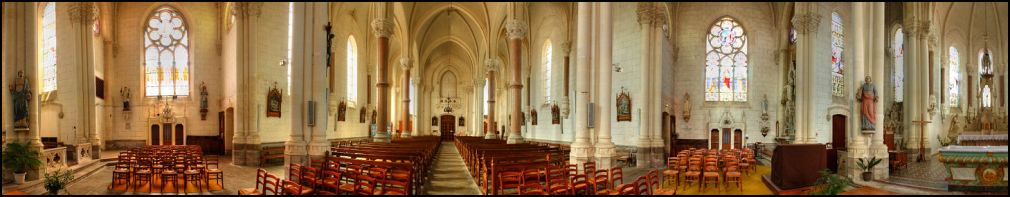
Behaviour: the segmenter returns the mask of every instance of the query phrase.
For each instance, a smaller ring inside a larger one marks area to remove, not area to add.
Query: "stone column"
[[[402,137],[411,137],[410,112],[410,75],[410,59],[405,57],[400,59],[401,68],[403,71],[403,83],[402,92],[403,104],[402,111],[403,111],[401,120],[403,121],[404,127]]]
[[[474,129],[471,130],[470,136],[481,136],[485,135],[483,130],[484,126],[484,114],[483,103],[485,98],[483,94],[484,89],[487,88],[484,78],[475,77],[474,81],[473,81],[475,93],[474,94],[474,115],[471,119],[473,122]]]
[[[72,3],[68,8],[69,16],[70,20],[73,25],[67,26],[74,35],[74,43],[68,43],[69,48],[75,48],[76,56],[69,61],[76,61],[79,66],[71,69],[78,70],[71,78],[78,82],[68,87],[79,90],[77,95],[72,96],[83,99],[78,101],[78,120],[79,120],[77,133],[74,134],[76,139],[70,144],[81,144],[91,142],[93,148],[92,153],[100,153],[100,149],[101,140],[95,122],[95,99],[96,95],[95,90],[94,52],[93,41],[94,36],[92,26],[97,19],[98,13],[97,7],[93,3],[84,2]],[[93,154],[86,157],[98,156],[98,154]],[[83,154],[76,157],[85,157]]]
[[[885,3],[881,2],[873,2],[868,6],[872,11],[872,19],[868,21],[870,28],[869,39],[870,57],[872,66],[866,71],[873,76],[872,79],[876,84],[883,84],[887,78],[884,71],[884,63],[886,58],[884,50],[886,33],[885,16]],[[882,159],[882,161],[889,161],[888,156],[887,148],[883,140],[884,129],[883,125],[884,119],[884,106],[883,102],[877,102],[875,108],[877,109],[875,114],[877,125],[875,129],[870,147],[870,155]],[[889,175],[888,171],[889,167],[889,162],[882,162],[873,169],[874,179],[887,179]],[[878,90],[879,96],[879,101],[883,101],[888,100],[879,88]],[[883,87],[883,85],[877,85],[877,87]]]
[[[796,57],[797,61],[796,72],[796,104],[795,127],[797,132],[796,143],[816,143],[816,139],[812,131],[812,126],[810,122],[817,120],[811,113],[812,106],[811,97],[811,93],[814,91],[810,85],[813,80],[811,70],[814,65],[818,65],[813,60],[814,55],[813,52],[816,45],[816,34],[823,17],[811,8],[817,6],[813,3],[801,2],[797,2],[795,8],[795,15],[791,21],[797,32]]]
[[[579,2],[577,14],[576,53],[577,63],[575,84],[577,93],[575,99],[575,117],[574,121],[575,137],[574,141],[571,146],[570,164],[581,164],[587,162],[592,159],[591,153],[593,146],[590,142],[590,135],[588,127],[588,110],[590,86],[589,72],[592,67],[590,63],[590,48],[591,42],[590,33],[591,29],[590,24],[590,18],[592,10],[591,3],[587,2]]]
[[[373,141],[377,142],[390,142],[390,135],[388,132],[387,127],[389,123],[389,101],[390,97],[388,77],[388,66],[389,37],[392,32],[392,24],[387,18],[376,18],[371,23],[372,29],[377,38],[377,54],[378,72],[376,85],[378,90],[377,92],[378,98],[377,108],[378,112],[376,124],[377,124],[377,131]],[[379,3],[384,6],[386,3]]]
[[[599,62],[597,62],[597,67],[599,74],[598,98],[599,114],[598,142],[595,153],[598,169],[609,169],[612,165],[615,146],[611,139],[611,125],[614,120],[614,116],[612,110],[615,97],[612,93],[612,41],[613,37],[612,30],[611,4],[607,2],[598,3],[599,19],[599,30],[600,34],[599,45]]]
[[[265,94],[266,90],[257,86],[256,80],[257,66],[252,66],[257,64],[256,43],[257,30],[261,13],[262,2],[236,2],[232,11],[235,15],[236,41],[236,62],[237,94],[235,112],[234,148],[233,153],[233,163],[237,165],[245,165],[254,166],[259,165],[260,148],[260,140],[257,122],[260,113],[266,108],[257,104],[257,100],[262,99]]]
[[[495,98],[496,86],[495,72],[497,69],[500,62],[495,59],[489,59],[485,61],[487,73],[486,73],[488,80],[488,96],[487,100],[488,106],[488,129],[485,133],[485,139],[497,139],[497,121],[495,118]]]
[[[3,80],[8,82],[8,85],[13,85],[17,83],[14,79],[18,77],[18,72],[22,72],[27,79],[32,95],[28,102],[28,129],[14,129],[12,124],[4,124],[5,129],[8,133],[10,142],[29,142],[29,149],[42,152],[43,145],[40,139],[39,122],[40,114],[39,95],[40,83],[38,78],[37,57],[37,35],[36,31],[39,12],[34,2],[4,2],[3,13],[4,27],[6,31],[1,35],[5,38],[3,44],[4,61]],[[34,180],[42,177],[42,171],[29,171],[25,180]],[[4,97],[5,113],[9,110],[13,119],[13,109],[6,107],[10,105],[12,97]],[[4,86],[4,91],[10,91],[10,86]]]
[[[511,102],[510,106],[511,110],[510,127],[510,134],[508,138],[508,144],[524,143],[525,140],[521,134],[521,118],[523,115],[521,109],[521,90],[523,86],[521,76],[522,71],[521,67],[522,61],[522,41],[526,33],[526,28],[524,23],[517,19],[514,19],[507,21],[506,26],[508,35],[509,49],[509,59],[511,71],[510,87],[511,97]]]
[[[853,44],[851,52],[853,62],[850,77],[851,79],[847,89],[852,93],[853,98],[844,98],[852,105],[850,117],[854,118],[854,129],[847,130],[847,135],[852,139],[848,144],[847,161],[852,162],[864,157],[868,148],[866,145],[866,136],[861,126],[863,115],[862,107],[863,102],[872,102],[865,100],[860,101],[852,99],[862,99],[860,89],[865,81],[865,76],[870,76],[865,72],[867,56],[865,48],[865,34],[867,34],[866,24],[870,11],[865,10],[868,8],[867,3],[861,2],[855,2],[852,7],[852,30]],[[844,173],[850,177],[859,177],[862,171],[855,165],[846,165],[844,169],[839,171]],[[881,82],[873,81],[874,84],[880,87]],[[884,101],[879,99],[877,102]],[[879,90],[878,93],[884,93]]]
[[[327,119],[324,113],[319,113],[320,109],[326,110],[323,106],[327,103],[328,74],[325,61],[326,45],[313,44],[317,40],[325,40],[327,36],[324,29],[327,22],[328,10],[326,3],[294,3],[292,47],[292,54],[304,54],[292,57],[291,64],[292,75],[291,92],[291,130],[290,139],[285,142],[285,165],[289,165],[294,163],[305,164],[310,157],[321,158],[330,145],[326,140],[326,133]]]
[[[922,41],[927,36],[928,27],[923,27],[929,23],[922,23],[922,17],[919,3],[905,3],[904,9],[906,13],[903,22],[904,30],[907,36],[906,56],[906,74],[907,88],[905,103],[903,108],[905,112],[904,124],[907,132],[905,137],[906,145],[909,149],[918,149],[920,140],[920,132],[923,127],[917,124],[912,123],[912,121],[922,120],[928,117],[923,117],[925,105],[923,99],[926,90],[921,85],[926,83],[923,73],[926,63],[926,47]]]

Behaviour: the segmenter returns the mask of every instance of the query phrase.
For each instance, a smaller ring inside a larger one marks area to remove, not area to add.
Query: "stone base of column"
[[[373,142],[376,142],[389,143],[391,139],[390,140],[390,136],[388,132],[377,132],[375,136],[373,138]]]
[[[518,144],[525,143],[525,139],[520,135],[510,135],[507,140],[507,144]]]
[[[93,159],[101,159],[101,153],[104,148],[104,144],[101,139],[94,138],[90,140],[91,145],[92,143],[91,150],[92,155],[88,155]]]
[[[861,179],[861,173],[864,171],[858,167],[858,163],[859,159],[867,160],[871,158],[864,158],[865,153],[867,152],[867,148],[860,148],[866,145],[858,146],[859,147],[854,146],[848,149],[844,157],[845,158],[839,158],[840,160],[838,166],[838,173],[845,175],[853,179]]]
[[[869,154],[878,158],[882,160],[878,165],[873,168],[874,179],[878,180],[883,179],[889,179],[889,156],[887,146],[880,141],[873,140],[875,141],[870,147]]]
[[[576,142],[571,145],[570,164],[580,165],[589,161],[593,160],[592,153],[594,147],[588,143],[584,142]]]
[[[305,164],[307,160],[307,156],[306,143],[301,141],[286,141],[285,144],[285,159],[284,166],[289,166],[292,164]],[[285,174],[289,174],[288,169],[289,168],[285,168]]]
[[[330,143],[326,141],[314,141],[309,144],[309,146],[308,155],[315,156],[325,156],[327,152],[328,152],[330,147]]]
[[[662,166],[666,164],[664,159],[663,154],[665,147],[638,147],[635,156],[635,167],[641,167],[650,168]]]
[[[611,142],[607,142],[598,144],[595,150],[595,156],[597,169],[609,169],[613,166],[614,160],[613,156],[615,151],[615,145]]]
[[[496,135],[492,132],[487,132],[484,137],[484,139],[497,139],[497,135]]]

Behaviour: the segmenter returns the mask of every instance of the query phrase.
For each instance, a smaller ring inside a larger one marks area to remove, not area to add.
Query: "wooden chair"
[[[555,195],[575,195],[571,192],[573,192],[572,187],[570,183],[567,179],[567,177],[554,177],[556,178],[551,178],[548,182],[548,187],[547,187],[550,194]]]
[[[693,183],[699,183],[699,188],[700,186],[701,176],[702,174],[700,164],[696,164],[698,165],[690,165],[687,172],[684,176],[684,181],[687,185],[685,186],[690,186],[692,182]],[[684,187],[685,189],[688,187]]]
[[[261,169],[257,169],[256,184],[255,182],[254,188],[243,188],[238,190],[238,195],[262,195],[263,193],[264,183],[266,176],[266,172],[264,169],[260,168]]]
[[[635,191],[636,191],[635,195],[651,195],[651,190],[650,192],[649,186],[648,177],[643,175],[636,179],[635,184],[636,182]]]
[[[520,186],[522,183],[523,177],[523,173],[518,171],[506,171],[499,174],[499,179],[498,177],[499,183],[496,190],[498,190],[497,194],[506,194],[505,191],[507,189],[516,189],[514,194],[518,194],[520,191]]]
[[[358,195],[374,195],[375,193],[376,184],[377,180],[371,176],[367,175],[360,175],[356,176],[358,177],[357,181],[354,187],[354,193]]]
[[[623,180],[623,171],[621,167],[615,167],[610,169],[610,178],[609,176],[610,184],[613,188],[601,190],[597,190],[595,194],[598,195],[616,195],[620,193],[620,188],[626,184]],[[616,183],[620,180],[620,184]]]
[[[663,190],[662,189],[660,181],[660,174],[658,170],[657,169],[653,169],[647,174],[647,178],[649,187],[649,195],[654,195],[659,193]]]
[[[129,188],[129,187],[132,183],[131,180],[131,176],[132,174],[131,169],[128,164],[124,163],[119,163],[121,164],[117,164],[113,172],[112,180],[113,180],[109,187],[107,188],[111,189],[113,188],[117,185],[118,181],[126,184],[126,188],[124,188],[124,191]]]
[[[732,165],[728,165],[725,172],[724,181],[726,185],[726,189],[728,190],[729,186],[731,183],[735,183],[740,190],[741,192],[742,190],[742,178],[739,166]]]
[[[395,180],[392,179],[382,180],[382,191],[381,195],[410,195],[409,191],[411,187],[407,181]]]
[[[681,174],[679,170],[678,169],[677,161],[675,158],[671,157],[672,158],[668,158],[667,169],[662,172],[662,174],[664,177],[663,185],[668,185],[672,184],[674,186],[674,190],[677,190],[676,189],[679,184],[679,175]]]
[[[323,170],[322,176],[318,183],[319,187],[317,193],[318,191],[321,196],[323,191],[327,191],[335,193],[339,191],[339,187],[341,175],[340,173],[334,170]]]
[[[623,184],[618,188],[617,193],[619,195],[637,195],[638,193],[637,189],[638,183],[636,182],[630,182],[632,183],[624,184]]]
[[[579,191],[585,191],[587,195],[588,194],[592,194],[594,192],[590,190],[591,185],[588,181],[587,175],[585,174],[577,174],[573,176],[572,176],[570,184],[572,188],[572,193],[577,196]]]
[[[282,185],[281,187],[282,191],[282,195],[308,195],[302,192],[306,190],[308,188],[306,188],[302,185],[301,185],[296,182],[288,180],[282,180]]]
[[[139,160],[137,167],[134,168],[132,176],[133,178],[134,191],[138,189],[137,183],[145,183],[149,184],[148,193],[150,193],[153,186],[153,175],[151,169],[151,161],[147,159]]]
[[[291,163],[289,167],[287,179],[288,180],[295,181],[293,182],[297,183],[301,182],[302,171],[303,169],[302,165],[294,163]]]
[[[224,178],[223,171],[219,169],[215,168],[213,169],[207,169],[205,172],[206,179],[208,187],[208,190],[210,190],[210,181],[213,180],[219,184],[221,188],[223,191],[225,187],[224,182]]]
[[[699,191],[701,191],[703,187],[708,186],[706,185],[713,184],[716,188],[717,190],[720,189],[719,184],[720,184],[719,180],[719,176],[718,167],[714,166],[706,166],[703,173],[702,174],[702,183],[699,187]]]
[[[203,183],[200,171],[196,170],[187,170],[183,172],[184,184],[183,191],[187,193],[188,195],[188,190],[186,190],[190,184],[191,183],[192,183],[197,186],[198,190],[202,192],[203,190]]]
[[[208,169],[213,169],[217,169],[220,167],[219,164],[219,156],[215,155],[209,155],[205,157],[204,156],[205,161],[205,165],[206,165]],[[215,166],[212,168],[211,167],[211,166]]]
[[[178,184],[179,174],[175,171],[171,169],[166,169],[161,172],[160,177],[161,175],[161,192],[163,193],[167,193],[165,189],[165,187],[169,184],[167,183],[171,183],[175,189],[175,193],[179,194],[179,189]]]
[[[527,169],[523,170],[522,179],[522,185],[533,184],[540,185],[541,190],[543,190],[543,186],[540,181],[542,177],[541,175],[541,171],[539,168],[535,167],[528,167]]]
[[[264,177],[263,186],[263,190],[262,195],[270,194],[273,195],[280,195],[279,187],[280,185],[280,180],[276,175],[272,174],[266,173]]]
[[[537,182],[538,183],[527,184],[523,184],[520,186],[519,193],[521,195],[546,195],[548,194],[544,189],[542,185]]]
[[[609,175],[607,170],[603,169],[599,170],[598,170],[593,174],[593,178],[591,181],[591,185],[592,183],[594,193],[601,190],[606,190],[610,188],[609,184]]]
[[[318,185],[318,181],[320,181],[319,174],[320,172],[318,168],[312,167],[303,167],[298,183],[306,187],[316,189]]]

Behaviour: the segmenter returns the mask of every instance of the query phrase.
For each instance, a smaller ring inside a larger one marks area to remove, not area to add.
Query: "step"
[[[82,179],[98,172],[103,168],[107,166],[112,163],[113,167],[116,159],[109,160],[108,159],[101,159],[97,160],[93,160],[84,164],[66,168],[73,173],[74,179],[70,182],[72,184]],[[43,194],[46,192],[43,183],[43,178],[38,180],[29,181],[24,184],[15,187],[19,190],[29,194]]]

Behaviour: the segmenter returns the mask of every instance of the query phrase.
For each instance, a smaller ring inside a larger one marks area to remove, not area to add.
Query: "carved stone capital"
[[[506,22],[506,28],[508,39],[521,39],[526,36],[524,35],[527,33],[526,24],[520,20],[516,19],[511,19]]]
[[[69,16],[70,20],[80,22],[86,24],[93,21],[97,20],[99,13],[97,6],[95,6],[93,2],[80,2],[76,3],[72,3],[68,8]]]
[[[406,71],[411,69],[410,59],[405,57],[401,57],[399,60],[400,65],[401,69],[405,70]]]
[[[259,17],[262,12],[262,2],[236,2],[232,10],[233,14],[237,17],[243,18],[254,17]]]
[[[665,24],[666,20],[665,15],[665,11],[659,6],[652,2],[642,2],[638,4],[637,14],[637,18],[640,25],[651,27],[655,26],[659,26]]]
[[[572,43],[569,41],[568,41],[561,44],[561,48],[565,56],[568,56],[571,52],[571,47]]]
[[[910,37],[914,37],[919,35],[921,31],[920,32],[921,27],[921,23],[918,23],[918,20],[913,16],[904,19],[903,23],[904,29],[904,33]]]
[[[816,13],[808,13],[804,14],[799,14],[795,16],[791,21],[796,30],[800,34],[812,34],[817,32],[822,16]]]
[[[392,33],[392,24],[388,19],[382,18],[377,18],[372,20],[371,25],[374,34],[378,37],[383,37],[388,38]]]
[[[496,59],[490,58],[485,60],[485,71],[489,73],[492,72],[497,71],[500,63],[500,61]]]

